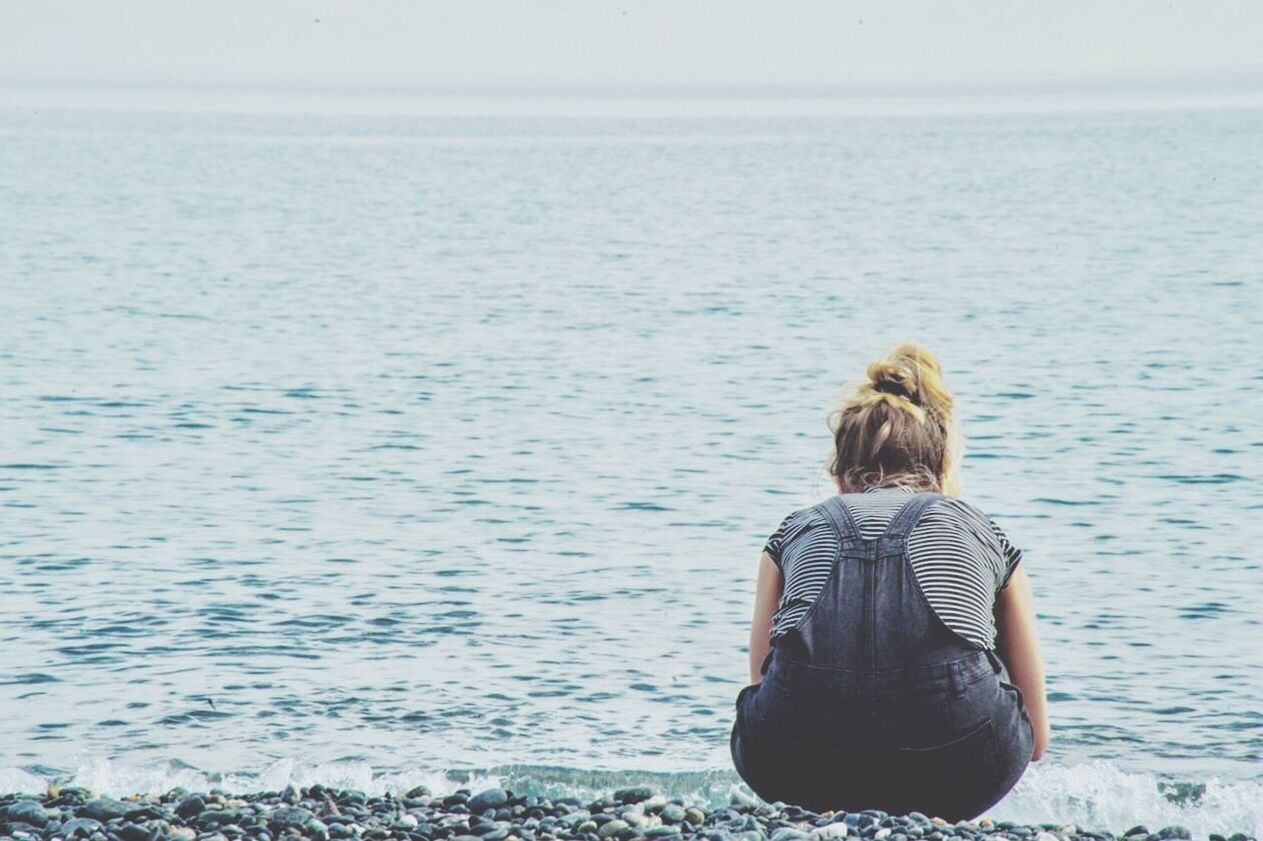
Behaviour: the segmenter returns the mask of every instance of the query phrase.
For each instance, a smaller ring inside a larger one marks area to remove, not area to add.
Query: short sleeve
[[[1012,544],[1002,529],[988,516],[988,521],[999,541],[1005,561],[1005,571],[1001,582],[998,591],[1003,590],[1008,584],[1016,568],[1023,556],[1022,550]]]
[[[797,511],[786,516],[765,543],[764,550],[772,559],[779,569],[782,565],[781,554],[784,543],[792,523],[797,515]]]

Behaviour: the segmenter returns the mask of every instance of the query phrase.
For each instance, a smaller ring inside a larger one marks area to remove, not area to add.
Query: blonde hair
[[[954,409],[954,399],[943,379],[939,362],[930,350],[916,343],[900,344],[867,367],[867,381],[843,387],[843,405],[829,415],[829,426],[834,436],[834,448],[828,464],[829,473],[837,479],[846,493],[874,485],[897,484],[920,490],[933,490],[958,498],[961,494],[960,462],[963,455],[963,441]]]

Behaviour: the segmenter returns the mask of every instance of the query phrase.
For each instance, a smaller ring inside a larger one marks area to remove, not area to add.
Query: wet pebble
[[[606,822],[598,831],[598,837],[604,839],[615,837],[624,831],[629,829],[630,825],[625,821],[617,819]]]
[[[613,800],[626,804],[638,803],[648,800],[654,796],[654,791],[647,787],[629,787],[616,790],[613,795]]]
[[[5,820],[11,823],[21,823],[38,828],[44,827],[49,821],[49,813],[42,804],[33,800],[21,800],[12,804],[3,812]]]
[[[678,824],[684,821],[686,817],[686,810],[682,805],[675,803],[668,803],[662,807],[660,814],[661,819],[665,822]]]
[[[284,829],[290,827],[300,828],[315,816],[311,810],[298,806],[284,806],[274,809],[269,818],[270,825],[278,829]],[[213,814],[208,812],[203,817],[207,814]]]
[[[102,827],[101,822],[91,818],[76,818],[64,822],[60,828],[60,834],[68,839],[80,836],[88,838],[94,833],[99,832]]]
[[[492,788],[483,791],[468,800],[467,806],[473,814],[480,814],[489,809],[497,809],[504,806],[508,801],[508,794],[503,788]]]
[[[76,810],[76,816],[90,818],[105,823],[118,818],[123,817],[136,810],[135,805],[110,798],[100,798],[86,802]]]
[[[363,792],[316,786],[301,788],[291,786],[280,792],[233,795],[220,791],[198,792],[176,789],[160,797],[98,798],[79,788],[52,789],[43,797],[0,795],[0,835],[21,841],[497,841],[861,841],[1116,841],[1193,841],[1187,828],[1172,824],[1153,832],[1139,823],[1120,835],[1054,822],[1027,825],[984,819],[951,823],[918,812],[894,816],[878,810],[818,814],[789,803],[764,804],[743,790],[734,792],[726,805],[713,808],[660,794],[647,786],[626,787],[588,801],[573,797],[520,796],[500,786],[475,792],[465,789],[438,796],[422,785],[400,796],[370,796]],[[1208,841],[1255,841],[1246,833],[1223,834]]]

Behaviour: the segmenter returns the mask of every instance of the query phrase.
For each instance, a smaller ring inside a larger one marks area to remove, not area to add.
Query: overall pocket
[[[1009,694],[1015,701],[1020,716],[1033,731],[1033,724],[1027,711],[1023,692],[1019,687],[1001,677],[999,680],[999,684],[1002,690]]]
[[[1002,793],[996,733],[991,719],[987,718],[955,738],[933,746],[900,748],[894,752],[895,777],[904,781],[909,801],[916,804],[915,809],[929,815],[953,821],[975,817],[996,802]]]

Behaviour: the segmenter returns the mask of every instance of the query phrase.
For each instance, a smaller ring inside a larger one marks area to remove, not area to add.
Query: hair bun
[[[920,405],[914,375],[909,371],[901,366],[879,362],[871,365],[868,372],[870,380],[870,386],[873,391],[886,393],[907,398],[916,405]]]

